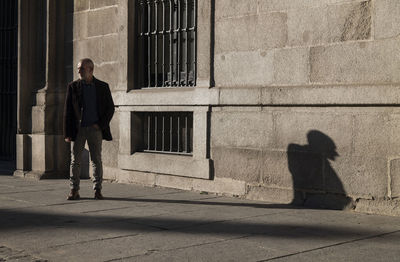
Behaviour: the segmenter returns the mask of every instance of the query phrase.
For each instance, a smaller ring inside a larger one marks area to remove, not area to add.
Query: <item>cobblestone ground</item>
[[[5,246],[0,246],[0,262],[8,261],[13,262],[40,262],[46,262],[49,260],[46,260],[34,257],[26,253],[25,251],[12,249]]]

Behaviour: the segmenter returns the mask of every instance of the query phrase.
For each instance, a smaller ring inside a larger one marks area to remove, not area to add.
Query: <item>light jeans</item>
[[[72,142],[71,158],[70,185],[71,189],[76,190],[80,190],[80,184],[81,158],[85,143],[87,141],[89,148],[91,162],[93,169],[93,190],[102,189],[103,172],[101,156],[102,148],[102,132],[98,129],[93,126],[88,127],[80,127],[75,141]]]

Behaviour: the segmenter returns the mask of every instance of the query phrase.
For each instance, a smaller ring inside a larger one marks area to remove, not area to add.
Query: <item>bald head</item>
[[[78,64],[78,72],[80,76],[81,79],[86,81],[91,82],[93,78],[94,65],[93,61],[89,58],[84,58],[83,60],[82,58]]]

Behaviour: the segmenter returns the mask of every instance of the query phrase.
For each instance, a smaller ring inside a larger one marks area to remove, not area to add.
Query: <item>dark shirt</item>
[[[82,103],[83,109],[81,126],[84,127],[90,126],[94,124],[99,120],[97,108],[96,92],[96,88],[93,82],[91,83],[87,83],[83,80],[82,96],[83,100]]]

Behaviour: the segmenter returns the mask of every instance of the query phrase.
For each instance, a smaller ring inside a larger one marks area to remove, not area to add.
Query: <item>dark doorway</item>
[[[1,0],[0,3],[0,174],[10,173],[15,169],[16,149],[17,104],[17,71],[18,39],[18,0]]]

